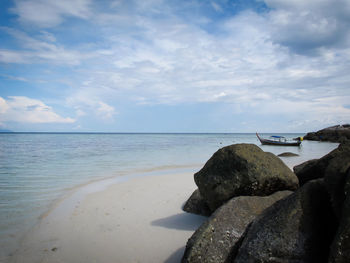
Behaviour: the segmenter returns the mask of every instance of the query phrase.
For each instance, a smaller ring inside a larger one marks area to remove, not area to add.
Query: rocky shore
[[[305,140],[322,141],[337,142],[341,143],[350,140],[350,124],[345,124],[341,125],[338,125],[330,127],[320,130],[316,132],[311,132],[307,133],[304,137]]]
[[[217,151],[207,162],[201,170],[194,175],[195,182],[198,187],[184,206],[184,210],[188,212],[208,216],[208,220],[197,229],[187,243],[182,262],[319,262],[350,262],[350,143],[347,139],[339,147],[320,159],[315,159],[294,167],[294,173],[276,156],[270,153],[263,152],[258,146],[250,144],[238,144],[225,147]]]

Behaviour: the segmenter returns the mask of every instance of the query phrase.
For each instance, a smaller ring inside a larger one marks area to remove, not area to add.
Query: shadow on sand
[[[185,250],[185,246],[183,247],[182,247],[177,250],[171,255],[170,256],[169,258],[164,261],[164,263],[177,263],[181,262],[181,260],[183,256]]]
[[[168,217],[155,220],[151,222],[151,226],[156,226],[173,229],[191,231],[195,231],[207,218],[207,217],[185,213],[180,213]]]

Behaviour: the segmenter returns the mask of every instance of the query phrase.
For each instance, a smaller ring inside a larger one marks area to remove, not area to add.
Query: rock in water
[[[199,189],[201,195],[206,201],[212,211],[216,209],[225,202],[233,197],[244,195],[253,196],[251,195],[264,196],[269,195],[277,191],[286,190],[294,190],[298,188],[298,180],[294,173],[276,156],[271,153],[267,153],[263,151],[257,146],[253,144],[234,144],[220,149],[210,158],[202,169],[193,176]]]
[[[197,189],[196,189],[187,201],[183,207],[183,211],[191,213],[205,216],[209,216],[211,213],[211,211],[208,205],[200,194],[199,190]]]
[[[257,262],[327,262],[329,250],[329,245],[333,237],[335,230],[335,217],[332,211],[327,190],[322,179],[310,181],[291,195],[269,207],[254,221],[248,230],[244,239],[233,262],[238,263]]]
[[[295,157],[300,155],[290,152],[285,152],[277,155],[280,157]]]
[[[252,196],[247,196],[235,197],[219,208],[215,212],[193,235],[189,240],[187,244],[184,256],[182,260],[183,263],[207,263],[212,262],[214,263],[227,262],[230,256],[232,247],[238,242],[242,234],[249,223],[266,208],[270,206],[275,202],[291,194],[291,191],[281,191],[269,196],[264,197]]]
[[[323,141],[338,142],[344,142],[348,140],[350,140],[350,124],[345,124],[343,125],[338,125],[330,127],[320,130],[316,132],[311,132],[307,133],[304,137],[305,140]]]

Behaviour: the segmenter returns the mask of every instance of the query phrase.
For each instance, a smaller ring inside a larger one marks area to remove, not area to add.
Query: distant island
[[[12,133],[13,131],[5,129],[0,129],[0,133]]]

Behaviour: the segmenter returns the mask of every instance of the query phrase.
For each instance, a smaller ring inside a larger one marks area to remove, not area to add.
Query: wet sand
[[[63,200],[42,218],[39,224],[26,235],[19,250],[15,253],[12,262],[64,262],[68,263],[73,262],[107,262],[180,262],[187,240],[206,218],[182,212],[181,207],[196,188],[193,179],[193,173],[186,172],[165,174],[124,178],[108,186],[108,182],[103,182],[107,185],[92,184],[83,187]]]

